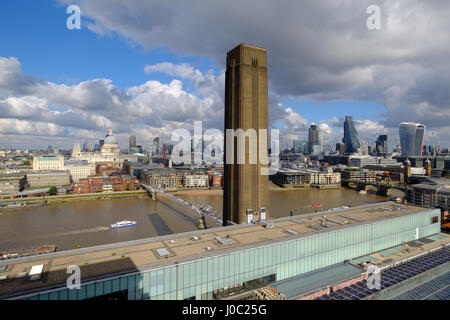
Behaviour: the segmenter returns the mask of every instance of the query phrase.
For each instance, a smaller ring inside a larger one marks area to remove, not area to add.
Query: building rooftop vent
[[[334,223],[342,225],[348,223],[347,221],[343,221],[337,220],[330,218],[326,218],[326,220],[327,220]]]
[[[157,248],[159,249],[155,249],[155,250],[159,257],[168,257],[170,255],[169,251],[165,248]]]
[[[226,245],[230,245],[236,242],[234,239],[227,237],[228,238],[215,237],[216,241],[221,245],[225,246]]]
[[[340,214],[342,215],[338,215],[340,216],[347,219],[354,220],[360,222],[364,221],[363,220],[358,218],[347,215]]]
[[[40,278],[41,277],[44,266],[45,265],[35,265],[34,267],[33,265],[29,273],[30,279],[31,280],[36,280]]]

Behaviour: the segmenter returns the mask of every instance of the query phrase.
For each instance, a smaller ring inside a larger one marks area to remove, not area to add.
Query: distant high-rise
[[[266,49],[246,44],[242,44],[227,52],[225,82],[225,122],[224,129],[241,129],[245,131],[252,129],[259,133],[260,129],[268,129],[268,79],[266,59]],[[262,219],[269,217],[266,211],[268,207],[268,177],[261,174],[261,169],[268,167],[259,161],[255,164],[248,163],[250,156],[245,157],[245,164],[237,164],[237,148],[233,137],[233,143],[229,146],[225,142],[224,159],[227,159],[227,154],[234,154],[234,165],[225,160],[224,174],[223,221],[224,226],[230,220],[236,223],[245,223],[252,219],[257,212]],[[245,154],[249,154],[250,145],[245,149]]]
[[[90,152],[90,147],[89,142],[86,141],[83,145],[83,147],[82,151],[85,152]]]
[[[152,147],[153,152],[155,155],[160,154],[160,142],[159,137],[157,137],[153,139],[153,149]]]
[[[344,136],[343,141],[345,145],[345,149],[347,154],[356,153],[358,152],[358,148],[360,147],[360,143],[358,139],[358,135],[353,122],[353,117],[351,116],[347,116],[345,117],[344,128]]]
[[[426,126],[422,124],[410,122],[404,122],[399,124],[399,133],[400,137],[401,151],[403,156],[421,156],[423,152],[424,136],[425,134]]]
[[[308,131],[308,135],[309,139],[308,143],[309,145],[309,153],[312,154],[319,154],[323,152],[323,139],[321,130],[317,125],[313,124],[314,125],[311,125]]]
[[[129,139],[129,149],[131,149],[136,148],[136,136],[132,135],[131,135]]]
[[[381,154],[385,154],[388,153],[389,148],[388,147],[388,136],[386,135],[379,135],[377,138],[376,143],[376,147],[377,153]]]
[[[364,141],[362,141],[360,142],[359,153],[361,155],[368,155],[369,153],[369,147],[368,149],[369,145]]]
[[[308,144],[306,141],[300,140],[293,140],[293,152],[296,153],[301,153],[306,154],[308,151]]]
[[[336,143],[336,152],[341,155],[344,155],[345,153],[345,144],[343,142],[340,142]]]

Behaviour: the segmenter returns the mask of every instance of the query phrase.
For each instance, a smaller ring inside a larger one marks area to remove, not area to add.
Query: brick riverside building
[[[139,181],[136,177],[129,175],[125,175],[123,176],[93,176],[86,178],[80,179],[80,181],[73,184],[73,194],[82,194],[87,193],[102,192],[105,190],[109,190],[110,185],[112,191],[121,191],[136,190],[139,185]]]

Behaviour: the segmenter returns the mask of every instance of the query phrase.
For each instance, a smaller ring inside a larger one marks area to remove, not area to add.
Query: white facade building
[[[208,188],[209,186],[209,179],[207,175],[196,175],[192,174],[194,175],[186,175],[184,179],[184,183],[185,187],[190,188]]]
[[[64,156],[55,155],[53,156],[42,156],[34,157],[33,160],[33,170],[38,171],[36,170],[56,171],[60,171],[65,170],[64,167]]]
[[[70,161],[66,161],[65,166],[65,170],[69,171],[72,178],[72,181],[78,181],[83,178],[86,178],[91,175],[95,173],[95,169],[93,164],[86,161],[68,160]]]

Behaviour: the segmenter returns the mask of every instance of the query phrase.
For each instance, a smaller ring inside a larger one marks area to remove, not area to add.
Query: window
[[[439,217],[438,216],[434,216],[433,218],[432,216],[432,224],[440,222],[439,221]]]

